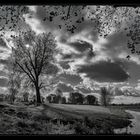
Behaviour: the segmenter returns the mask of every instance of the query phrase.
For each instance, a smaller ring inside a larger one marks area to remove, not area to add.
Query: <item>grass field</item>
[[[127,126],[131,123],[128,119],[132,117],[122,109],[114,108],[105,108],[100,106],[80,105],[70,105],[56,104],[52,104],[42,105],[37,107],[32,105],[31,106],[27,106],[22,104],[18,104],[12,105],[5,103],[1,103],[0,106],[0,134],[111,134],[113,133],[113,129],[126,127]]]
[[[140,112],[140,105],[122,105],[124,106],[120,105],[118,106],[112,106],[112,108],[117,108],[125,110],[130,110]]]

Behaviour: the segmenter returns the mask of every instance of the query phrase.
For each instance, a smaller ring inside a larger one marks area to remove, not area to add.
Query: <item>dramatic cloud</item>
[[[2,49],[0,49],[0,58],[2,61],[8,59],[11,53],[11,51]]]
[[[2,76],[0,76],[0,87],[7,87],[8,81],[8,79],[6,77]]]
[[[8,90],[7,87],[0,87],[0,94],[8,94]]]
[[[83,87],[84,88],[80,87],[77,87],[76,89],[83,93],[87,94],[90,93],[95,92],[91,90]]]
[[[38,6],[36,12],[35,17],[41,21],[42,21],[42,27],[43,25],[44,29],[57,30],[59,29],[60,30],[64,33],[68,33],[70,34],[72,30],[70,29],[75,28],[79,25],[78,20],[81,21],[79,20],[83,17],[84,13],[84,10],[82,10],[82,6],[72,6],[71,8],[70,15],[70,19],[66,20],[65,19],[68,13],[68,5],[67,7],[59,6],[45,6],[47,7]],[[80,29],[77,29],[77,31],[78,33]],[[83,26],[81,28],[83,31]],[[85,25],[87,25],[86,23]]]
[[[7,44],[6,43],[3,39],[4,38],[0,38],[0,47],[7,48]]]
[[[8,65],[8,60],[7,59],[3,60],[5,59],[0,59],[0,64]]]
[[[0,77],[3,76],[7,76],[7,73],[3,70],[4,71],[0,70]]]
[[[128,73],[117,63],[112,62],[108,61],[101,61],[101,62],[91,65],[84,65],[78,68],[78,72],[81,73],[85,73],[87,78],[88,76],[89,78],[94,79],[101,82],[121,82],[126,81],[129,77]]]
[[[62,57],[63,60],[67,59],[66,60],[74,58],[73,57],[73,55],[71,54],[64,54]]]
[[[140,91],[140,84],[139,82],[135,88],[136,90]]]
[[[73,74],[72,76],[72,74],[62,73],[64,74],[60,74],[59,77],[60,81],[61,81],[67,84],[72,84],[70,85],[75,86],[81,82],[82,82],[82,78],[78,75]]]
[[[0,38],[0,61],[3,61],[3,62],[7,60],[6,59],[10,56],[11,52],[11,50],[9,48],[7,43],[4,39]],[[1,63],[2,62],[0,62],[0,63]]]
[[[60,83],[56,86],[61,90],[63,91],[61,92],[71,92],[75,90],[70,86],[67,86],[67,85],[63,83]]]
[[[131,54],[131,50],[127,48],[128,39],[127,35],[129,27],[131,27],[134,22],[134,17],[137,17],[135,12],[137,9],[129,7],[124,7],[114,8],[111,6],[86,6],[83,10],[83,6],[72,6],[70,12],[70,17],[66,19],[68,12],[68,6],[51,6],[27,6],[29,10],[28,12],[21,12],[20,17],[24,17],[25,21],[20,20],[18,23],[18,27],[27,29],[29,27],[33,30],[38,34],[45,32],[51,32],[55,36],[57,47],[60,51],[58,55],[55,56],[57,60],[59,66],[61,70],[61,74],[57,77],[60,81],[58,86],[65,92],[70,92],[74,90],[78,90],[84,93],[92,93],[95,91],[99,91],[101,86],[106,86],[110,85],[115,86],[121,88],[121,87],[130,86],[130,87],[134,86],[136,90],[140,90],[137,79],[140,79],[140,60],[139,56],[135,54]],[[0,38],[0,76],[6,76],[6,67],[11,50],[9,49],[12,42],[8,41],[11,35],[15,35],[19,31],[15,30],[13,32],[9,31],[5,31],[5,40],[2,38]],[[130,59],[125,58],[129,55],[131,55]],[[100,32],[101,32],[106,36],[101,36]],[[1,78],[1,83],[5,85]],[[127,81],[130,85],[125,85]],[[138,44],[136,48],[140,47]],[[4,21],[2,24],[5,25]],[[17,11],[14,12],[17,14]]]
[[[87,42],[83,41],[80,41],[80,40],[76,42],[69,43],[69,45],[75,48],[77,48],[75,49],[81,52],[83,52],[87,50],[92,50],[92,45]]]
[[[69,69],[70,67],[69,63],[68,65],[69,61],[60,61],[59,63],[62,68],[65,69]]]
[[[136,63],[132,62],[129,62],[125,64],[128,66],[128,71],[131,77],[129,80],[129,81],[132,85],[137,84],[137,80],[139,80],[140,78],[140,65],[139,65]]]

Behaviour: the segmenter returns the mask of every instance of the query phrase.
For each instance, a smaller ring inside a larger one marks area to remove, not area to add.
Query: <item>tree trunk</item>
[[[36,84],[36,94],[37,104],[41,104],[41,103],[40,90],[38,86]]]

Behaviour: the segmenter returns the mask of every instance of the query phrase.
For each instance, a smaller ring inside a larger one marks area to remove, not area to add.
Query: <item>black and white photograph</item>
[[[140,6],[122,5],[117,6],[106,4],[107,5],[97,4],[75,4],[54,5],[50,4],[34,5],[3,5],[0,5],[0,135],[28,135],[47,136],[56,135],[68,136],[72,135],[76,136],[81,135],[93,136],[100,135],[140,135]]]

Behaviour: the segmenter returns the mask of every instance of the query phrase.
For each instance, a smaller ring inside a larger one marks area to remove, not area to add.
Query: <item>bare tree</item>
[[[19,71],[27,76],[32,84],[34,85],[36,92],[37,103],[39,104],[41,103],[40,90],[43,86],[43,81],[41,81],[41,77],[45,76],[43,75],[47,75],[56,74],[58,71],[58,69],[56,65],[55,64],[55,60],[54,55],[56,48],[56,44],[54,38],[51,33],[45,33],[37,35],[32,31],[29,31],[25,32],[14,40],[15,47],[13,52],[15,65],[16,66],[16,70]]]
[[[110,104],[113,99],[113,95],[112,97],[110,90],[105,87],[102,87],[101,90],[101,94],[100,101],[102,105],[106,107],[106,106]]]

